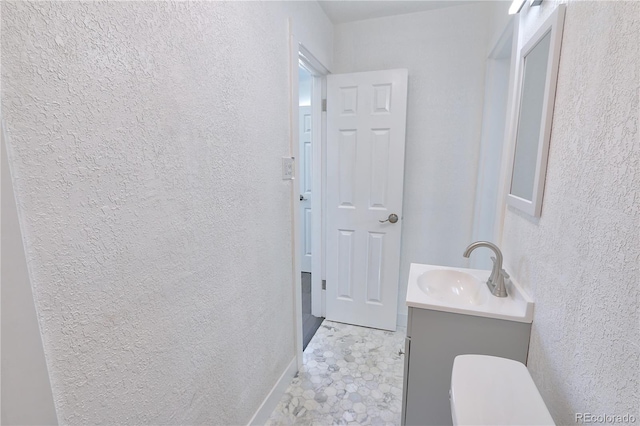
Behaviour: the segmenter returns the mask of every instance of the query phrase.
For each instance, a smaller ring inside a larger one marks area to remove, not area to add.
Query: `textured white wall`
[[[620,414],[630,413],[640,419],[640,315],[639,291],[640,283],[640,169],[639,110],[640,72],[640,2],[587,2],[575,1],[567,5],[545,191],[541,219],[533,220],[511,208],[507,208],[502,246],[512,274],[523,284],[536,303],[528,366],[557,424],[574,424],[574,412]],[[556,6],[557,2],[545,1],[541,7],[522,10],[520,44],[525,43]]]
[[[462,255],[471,238],[482,115],[487,47],[494,30],[493,5],[487,2],[430,11],[347,23],[335,26],[334,39],[334,72],[353,72],[397,68],[408,68],[409,77],[401,265],[398,306],[400,315],[406,315],[406,286],[410,262],[464,266],[466,262]]]
[[[0,322],[2,339],[0,360],[1,378],[0,423],[4,425],[55,425],[57,421],[39,326],[37,319],[19,222],[17,209],[6,152],[4,132],[0,132],[1,146],[1,234],[1,318]]]
[[[316,3],[130,2],[2,2],[2,108],[11,138],[9,149],[33,288],[58,417],[62,423],[213,424],[245,424],[294,356],[291,244],[290,182],[281,181],[281,156],[289,154],[289,45],[287,16],[293,16],[301,38],[324,63],[331,60],[331,25]]]

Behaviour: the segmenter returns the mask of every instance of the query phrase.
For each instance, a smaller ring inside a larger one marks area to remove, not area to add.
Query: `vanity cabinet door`
[[[403,425],[413,426],[418,425],[452,425],[449,394],[452,368],[454,359],[457,355],[474,354],[497,356],[526,363],[528,351],[531,324],[415,308],[410,308],[411,329],[406,332],[411,336],[409,349],[405,363],[405,383]]]
[[[411,345],[411,341],[410,337],[405,337],[404,362],[404,366],[403,389],[402,411],[401,418],[401,424],[405,425],[406,413],[407,392],[408,386],[408,382],[409,366]]]

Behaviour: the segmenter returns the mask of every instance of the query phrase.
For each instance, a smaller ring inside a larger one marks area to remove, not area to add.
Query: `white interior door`
[[[301,230],[301,268],[302,272],[312,272],[312,241],[311,237],[312,233],[312,220],[311,216],[312,212],[311,206],[312,188],[312,115],[311,106],[299,106],[299,118],[300,168],[300,213],[302,229]]]
[[[326,264],[327,270],[326,319],[383,329],[396,330],[396,324],[401,231],[408,71],[394,70],[328,75],[327,80],[327,235]],[[397,215],[398,221],[388,220],[390,215]]]

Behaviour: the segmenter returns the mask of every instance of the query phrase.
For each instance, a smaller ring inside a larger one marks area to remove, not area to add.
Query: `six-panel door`
[[[407,70],[390,70],[347,74],[328,75],[327,140],[327,266],[326,318],[331,320],[394,331],[396,326],[402,208],[407,90]],[[401,220],[395,222],[387,220],[393,213]]]

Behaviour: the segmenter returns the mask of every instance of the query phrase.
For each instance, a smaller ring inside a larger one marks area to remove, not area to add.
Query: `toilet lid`
[[[549,412],[526,367],[521,363],[510,359],[481,355],[460,355],[455,358],[452,372],[451,389],[451,398],[452,416],[458,425],[555,425]]]

